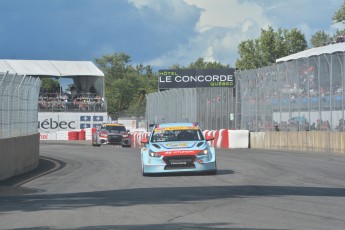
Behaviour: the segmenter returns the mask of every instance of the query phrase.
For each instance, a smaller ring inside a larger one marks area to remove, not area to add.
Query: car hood
[[[118,134],[122,135],[123,134],[127,134],[127,132],[123,131],[106,131],[108,135],[120,135]]]
[[[151,143],[150,145],[150,149],[154,151],[174,150],[200,150],[205,148],[207,144],[206,145],[206,141],[183,141],[179,142],[165,142]]]

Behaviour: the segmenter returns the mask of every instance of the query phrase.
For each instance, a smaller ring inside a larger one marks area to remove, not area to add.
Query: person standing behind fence
[[[91,96],[95,96],[97,93],[97,91],[93,84],[92,84],[89,90],[89,92],[93,95]]]

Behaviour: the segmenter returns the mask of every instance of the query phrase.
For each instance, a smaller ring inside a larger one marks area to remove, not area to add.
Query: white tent
[[[276,63],[288,61],[295,60],[302,58],[307,58],[313,56],[318,56],[324,54],[330,54],[338,52],[345,52],[345,43],[335,43],[337,44],[328,45],[320,47],[313,48],[297,53],[284,57],[280,58],[276,60]]]
[[[100,70],[97,67],[93,62],[89,61],[62,61],[40,60],[6,60],[2,59],[4,60],[0,60],[0,72],[6,72],[15,73],[19,75],[38,76],[56,76],[60,77],[69,76],[87,76],[104,77],[104,73]]]

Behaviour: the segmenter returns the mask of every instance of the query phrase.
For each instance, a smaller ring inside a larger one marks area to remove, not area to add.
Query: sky
[[[345,29],[345,24],[340,23],[332,24],[332,18],[336,11],[340,9],[345,0],[0,0],[0,59],[94,61],[98,58],[116,53],[125,53],[131,57],[131,65],[143,64],[152,66],[154,70],[165,69],[177,64],[181,66],[186,66],[200,58],[210,62],[217,62],[235,68],[235,60],[239,58],[238,46],[241,41],[258,38],[262,29],[267,29],[270,25],[276,32],[278,28],[289,29],[297,28],[304,34],[309,46],[311,36],[316,32],[322,30],[329,34],[335,34],[336,29]]]

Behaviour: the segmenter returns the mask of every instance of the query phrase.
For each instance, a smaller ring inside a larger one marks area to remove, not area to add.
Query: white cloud
[[[186,42],[179,44],[178,48],[165,53],[159,57],[151,60],[149,64],[153,65],[169,67],[177,63],[181,65],[186,66],[195,61],[200,57],[204,58],[207,61],[216,61],[234,67],[238,54],[238,46],[241,41],[258,38],[262,28],[265,29],[270,26],[276,30],[277,28],[288,29],[297,28],[304,34],[307,41],[310,41],[311,35],[320,30],[324,30],[328,33],[332,33],[340,25],[331,25],[330,19],[335,11],[341,7],[342,0],[333,0],[328,4],[321,0],[293,0],[289,1],[279,0],[201,0],[182,0],[187,4],[194,7],[200,11],[200,17],[195,26],[196,33]],[[151,0],[142,0],[147,3]]]
[[[254,3],[244,2],[241,3],[237,0],[232,1],[226,0],[214,0],[210,1],[194,0],[183,0],[191,5],[194,5],[203,10],[202,11],[201,17],[197,25],[197,29],[201,32],[214,27],[233,27],[243,23],[248,18],[254,21],[263,27],[269,24],[269,20],[263,15],[263,9],[258,5]]]
[[[3,12],[0,16],[2,22],[0,26],[0,55],[4,58],[12,57],[28,59],[48,59],[91,60],[104,54],[109,54],[113,52],[124,52],[129,54],[137,63],[150,64],[155,68],[162,68],[171,66],[177,63],[186,66],[201,57],[209,61],[215,61],[233,66],[238,56],[238,44],[242,41],[259,37],[261,30],[269,25],[276,29],[281,28],[286,29],[299,28],[309,42],[312,34],[322,29],[329,34],[334,34],[337,29],[345,29],[344,24],[333,24],[331,19],[335,12],[341,8],[344,0],[205,0],[125,0],[119,1],[105,0],[100,4],[94,0],[85,0],[85,4],[81,5],[73,1],[67,0],[56,1],[53,5],[44,0],[36,0],[31,4],[21,8],[18,4],[21,0],[3,1],[2,8]],[[23,45],[20,35],[34,31],[38,32],[33,34],[26,39],[26,45]],[[46,4],[46,10],[36,14],[37,10],[42,4]],[[13,15],[22,15],[14,18]],[[59,15],[65,15],[62,19]]]
[[[179,48],[163,55],[150,61],[149,65],[158,66],[164,65],[168,67],[177,63],[181,65],[186,66],[195,61],[201,57],[210,62],[216,61],[224,64],[228,64],[233,67],[238,56],[237,49],[239,43],[243,40],[254,38],[258,36],[260,32],[260,28],[267,27],[270,23],[269,19],[264,16],[262,8],[256,4],[246,2],[240,3],[239,1],[217,0],[208,1],[196,0],[184,0],[187,4],[197,7],[201,12],[200,18],[195,27],[198,33],[189,39],[188,43],[180,44]]]

